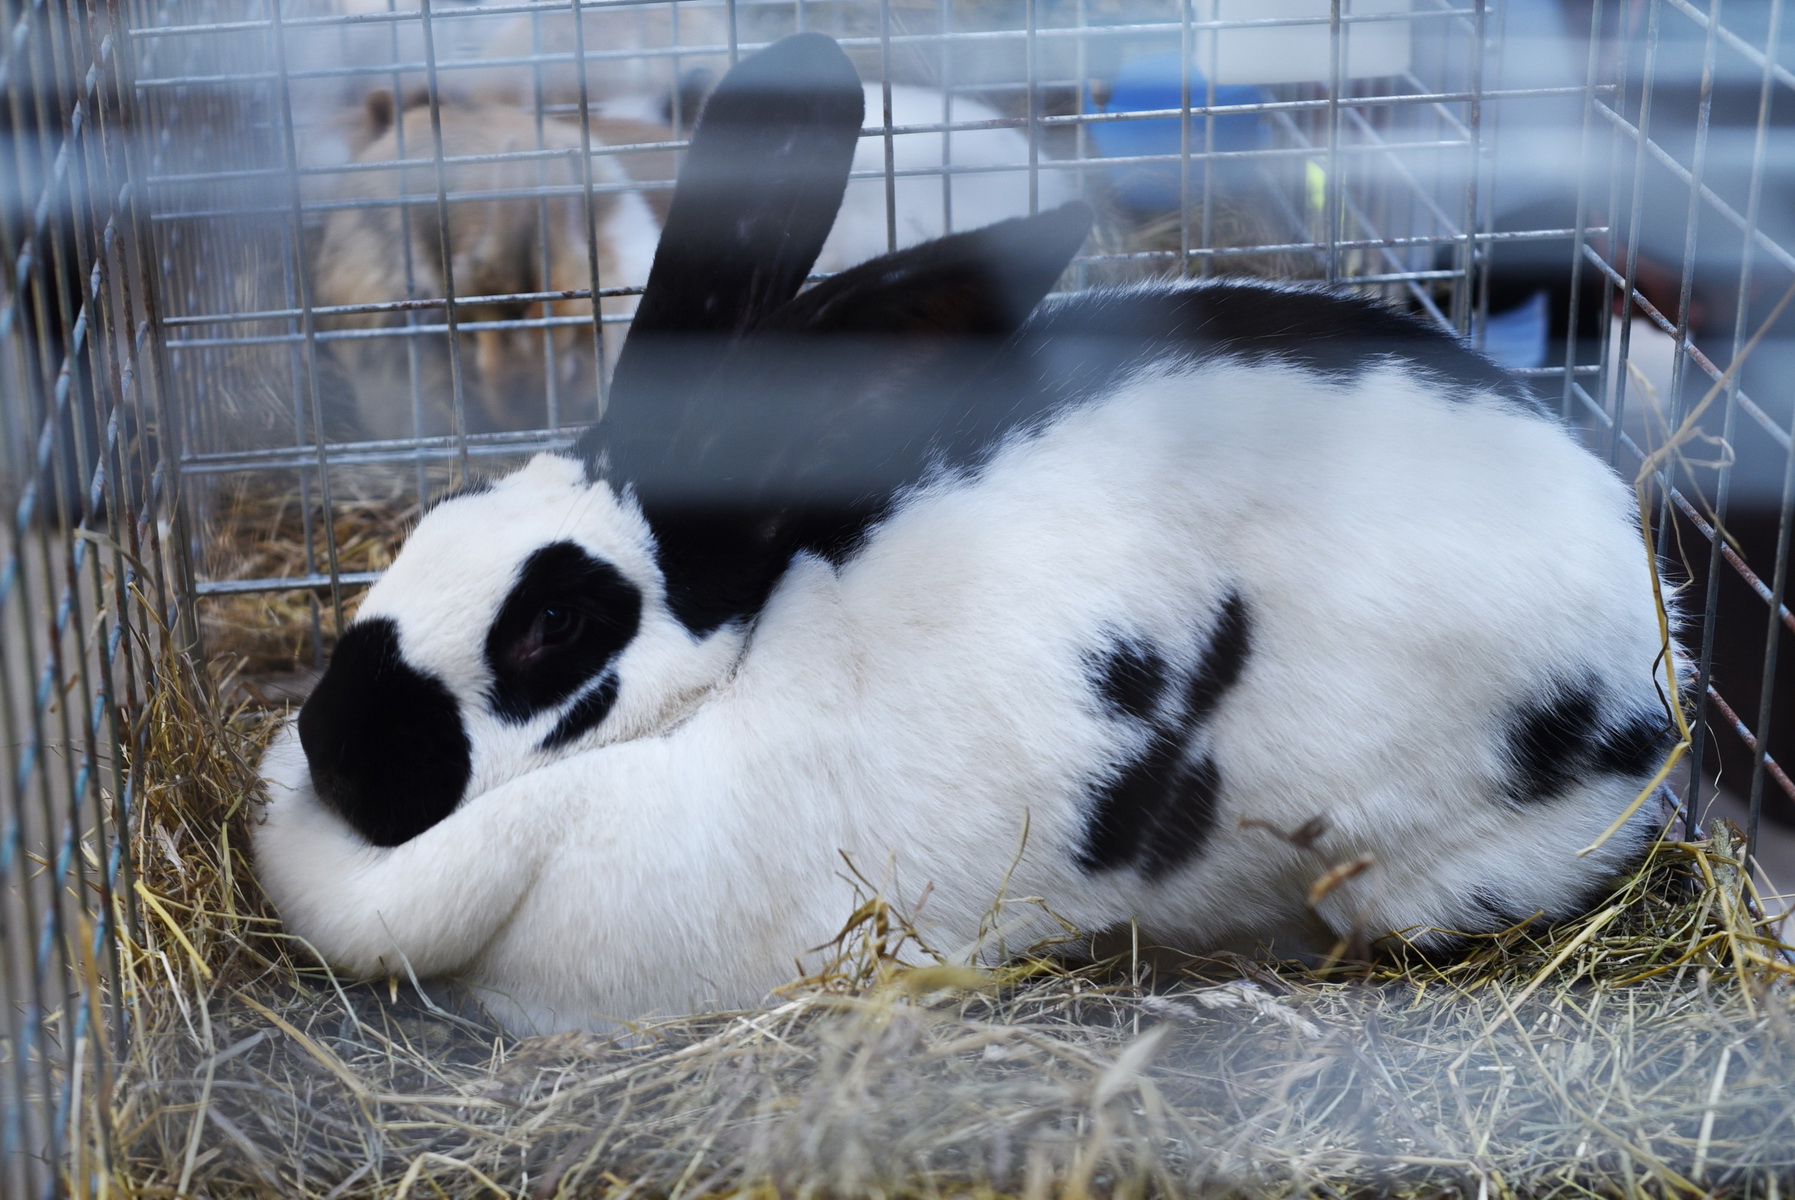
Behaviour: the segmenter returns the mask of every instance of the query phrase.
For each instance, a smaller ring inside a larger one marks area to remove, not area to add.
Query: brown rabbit
[[[519,299],[518,295],[584,289],[593,285],[578,128],[497,100],[456,98],[439,102],[447,218],[446,242],[456,297],[493,297],[492,301],[456,306],[466,429],[472,432],[516,430],[591,420],[596,413],[599,366],[587,298]],[[331,199],[358,203],[329,213],[318,247],[314,301],[325,308],[446,297],[431,110],[421,93],[398,105],[389,91],[369,94],[355,162],[409,164],[334,176]],[[399,332],[409,325],[445,327],[447,311],[440,306],[409,310],[324,314],[321,330],[361,336],[328,338],[327,435],[387,438],[454,430],[454,392],[447,336]],[[669,154],[641,152],[631,155],[592,155],[593,218],[599,288],[639,287],[645,282],[660,230],[659,193],[628,189],[633,178],[667,180],[673,173]],[[668,140],[670,131],[643,123],[594,121],[593,148]],[[628,316],[637,302],[633,295],[601,299],[604,316]],[[615,358],[625,326],[604,326],[604,361]],[[549,157],[492,161],[456,161],[536,150],[556,151]],[[546,318],[563,323],[515,328],[496,323]]]
[[[534,106],[539,92],[545,104],[571,107],[579,102],[581,77],[573,55],[584,48],[586,99],[595,111],[609,112],[615,103],[633,116],[683,107],[687,124],[696,114],[697,96],[680,93],[683,81],[695,73],[727,68],[728,18],[721,8],[658,5],[585,8],[575,17],[564,2],[505,7],[489,15],[480,6],[440,2],[433,7],[432,36],[426,41],[419,0],[289,0],[288,16],[301,21],[285,33],[290,88],[302,167],[336,167],[351,161],[357,148],[336,121],[346,105],[357,105],[372,82],[408,93],[431,82],[445,99],[483,97]],[[419,69],[433,46],[435,72]],[[677,94],[691,102],[682,106],[670,99]]]

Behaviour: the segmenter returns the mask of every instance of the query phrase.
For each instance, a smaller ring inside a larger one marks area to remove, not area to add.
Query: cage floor
[[[1017,1195],[1775,1195],[1795,1181],[1795,1029],[1791,951],[1772,938],[1725,825],[1704,842],[1662,842],[1639,872],[1585,917],[1546,931],[1509,930],[1432,961],[1404,948],[1322,964],[1180,959],[1114,934],[1104,946],[1071,943],[987,972],[935,962],[876,896],[761,1009],[650,1023],[620,1036],[506,1037],[468,999],[403,978],[368,984],[334,979],[285,936],[255,887],[244,847],[255,814],[253,760],[269,717],[216,703],[192,675],[174,674],[156,699],[138,838],[140,932],[123,947],[134,1037],[106,1095],[118,1143],[110,1174],[123,1193],[234,1196]]]

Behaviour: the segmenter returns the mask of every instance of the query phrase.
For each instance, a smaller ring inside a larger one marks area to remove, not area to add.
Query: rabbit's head
[[[933,446],[921,432],[969,367],[1015,330],[1059,275],[1088,232],[1089,213],[1080,205],[963,234],[872,261],[798,294],[839,206],[862,116],[862,87],[847,57],[826,37],[799,34],[741,62],[720,84],[695,132],[629,342],[617,365],[609,409],[570,455],[541,454],[515,474],[444,497],[425,515],[389,571],[371,589],[298,722],[316,792],[371,843],[396,846],[432,826],[470,797],[560,757],[664,729],[730,675],[757,614],[796,553],[844,549]]]
[[[569,457],[543,453],[512,475],[444,497],[425,515],[390,570],[370,590],[299,718],[300,732],[317,792],[377,845],[399,844],[447,815],[462,799],[576,749],[635,736],[665,724],[726,673],[740,648],[742,631],[732,624],[697,638],[670,613],[650,531],[639,510]]]

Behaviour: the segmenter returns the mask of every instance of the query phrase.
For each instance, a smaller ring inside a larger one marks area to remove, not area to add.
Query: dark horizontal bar
[[[464,440],[470,457],[497,457],[571,448],[579,431],[562,429],[520,431],[495,434],[472,434],[463,439],[448,434],[364,442],[325,443],[322,454],[334,466],[385,463],[411,463],[450,460],[459,457]],[[263,450],[202,453],[185,456],[180,467],[183,474],[217,474],[256,470],[317,470],[320,450],[313,444]]]
[[[222,596],[281,591],[329,588],[333,582],[330,575],[317,573],[304,576],[281,578],[276,577],[235,580],[198,580],[195,584],[195,594],[200,597]],[[380,577],[381,572],[376,571],[340,572],[335,579],[339,585],[348,586],[371,583]]]

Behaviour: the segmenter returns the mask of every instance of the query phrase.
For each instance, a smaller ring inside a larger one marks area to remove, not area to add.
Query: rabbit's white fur
[[[1274,942],[1300,948],[1354,929],[1488,928],[1488,897],[1517,914],[1565,912],[1637,850],[1647,817],[1580,860],[1642,781],[1603,775],[1541,805],[1506,803],[1500,715],[1567,664],[1590,664],[1633,705],[1650,696],[1658,641],[1646,560],[1626,488],[1554,423],[1494,396],[1469,397],[1394,363],[1344,378],[1224,358],[1156,366],[1007,443],[975,474],[939,476],[912,492],[839,567],[801,555],[752,625],[694,638],[666,612],[648,529],[632,505],[565,458],[543,455],[487,492],[447,501],[426,515],[357,618],[391,617],[407,662],[439,675],[463,702],[476,780],[454,813],[400,846],[374,849],[317,800],[291,726],[267,754],[267,819],[254,830],[258,873],[289,929],[349,972],[463,976],[518,1031],[551,1031],[759,998],[838,928],[855,894],[841,855],[920,910],[921,927],[940,949],[970,946],[1004,885],[1089,931],[1138,918],[1144,935],[1193,948]],[[1252,616],[1251,656],[1203,736],[1225,770],[1213,835],[1194,859],[1156,880],[1135,869],[1088,871],[1077,864],[1094,774],[1136,752],[1141,735],[1094,696],[1090,655],[1109,641],[1137,639],[1186,664],[1202,659],[1228,594],[1243,596]],[[644,595],[641,631],[618,662],[619,704],[592,734],[550,756],[534,750],[551,717],[518,728],[482,720],[482,638],[524,558],[562,538],[615,565]],[[1307,911],[1306,893],[1326,867],[1366,855],[1372,865]],[[1053,929],[1032,905],[1009,906],[1011,948]],[[1314,853],[1278,836],[1320,818]]]
[[[1025,131],[1014,127],[894,134],[892,141],[894,171],[933,172],[895,177],[892,198],[896,213],[896,247],[888,246],[885,137],[871,134],[884,128],[882,86],[865,84],[865,131],[855,148],[852,170],[862,176],[848,183],[840,212],[817,260],[816,271],[834,273],[897,248],[910,246],[955,230],[973,229],[1030,212],[1029,141]],[[947,110],[943,91],[920,86],[892,85],[892,126],[942,125],[945,110],[951,122],[964,124],[999,120],[1003,114],[976,100],[954,95]],[[1045,211],[1075,198],[1076,193],[1067,174],[1042,153],[1037,170],[1036,208]],[[949,174],[951,213],[944,201],[941,170],[947,166],[1015,169]]]

